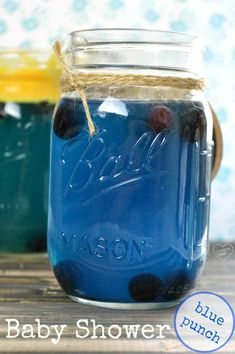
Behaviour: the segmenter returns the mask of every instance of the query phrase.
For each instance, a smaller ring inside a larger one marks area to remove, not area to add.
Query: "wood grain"
[[[179,342],[174,332],[173,319],[175,308],[162,310],[136,311],[125,311],[104,309],[77,304],[68,299],[58,285],[50,269],[47,254],[1,254],[0,261],[0,353],[121,353],[186,353],[190,352]],[[171,331],[164,340],[156,339],[147,340],[141,337],[137,339],[127,340],[123,333],[119,340],[109,339],[76,339],[75,334],[77,319],[94,319],[97,323],[101,323],[106,328],[112,324],[153,324],[167,324],[171,325]],[[234,252],[228,259],[223,261],[214,254],[212,245],[205,270],[197,290],[213,291],[223,296],[235,307],[235,257]],[[14,339],[6,339],[7,324],[4,319],[15,318],[22,324],[33,324],[36,330],[35,319],[40,318],[42,324],[52,325],[59,324],[68,324],[58,345],[51,344],[51,337],[47,339],[23,339],[19,337]],[[234,337],[219,353],[235,353],[235,342]]]

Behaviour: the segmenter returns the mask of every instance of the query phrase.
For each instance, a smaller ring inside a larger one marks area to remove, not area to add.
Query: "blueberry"
[[[35,112],[35,113],[40,115],[52,113],[54,108],[54,105],[51,104],[47,101],[42,101],[37,104],[36,104],[34,108]]]
[[[67,293],[71,295],[73,295],[76,288],[76,282],[79,271],[75,262],[70,260],[66,260],[66,261],[59,262],[53,269],[56,278],[62,288]]]
[[[161,283],[160,279],[156,276],[151,274],[145,273],[143,273],[136,276],[131,279],[128,286],[130,294],[134,300],[138,301],[143,302],[153,301],[158,295],[161,287]]]
[[[169,129],[172,127],[173,123],[173,115],[171,111],[166,107],[162,105],[158,105],[153,107],[150,112],[147,120],[150,127],[153,132],[157,134],[158,133],[165,129]]]
[[[56,110],[54,118],[54,123],[53,128],[56,135],[62,139],[68,139],[73,137],[77,135],[82,129],[84,125],[85,121],[85,117],[82,113],[82,104],[76,100],[70,99],[62,99],[62,100]]]
[[[205,115],[203,109],[199,107],[192,107],[186,111],[181,114],[180,116],[182,127],[182,135],[187,142],[193,143],[200,140],[202,136],[205,129]]]
[[[163,296],[165,300],[170,301],[178,300],[178,299],[186,294],[189,290],[193,288],[193,283],[188,276],[186,272],[182,271],[177,271],[173,273],[172,273],[167,276],[163,282],[163,286],[161,290],[161,296]]]

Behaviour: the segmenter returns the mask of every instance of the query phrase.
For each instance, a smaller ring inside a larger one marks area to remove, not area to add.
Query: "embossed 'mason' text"
[[[146,245],[146,240],[137,240],[118,238],[113,239],[102,237],[98,237],[94,239],[90,239],[86,236],[81,236],[74,234],[70,236],[65,235],[65,233],[61,233],[62,239],[62,246],[67,251],[71,253],[75,253],[80,256],[91,258],[99,260],[111,260],[111,259],[119,261],[126,260],[130,261],[143,258]]]

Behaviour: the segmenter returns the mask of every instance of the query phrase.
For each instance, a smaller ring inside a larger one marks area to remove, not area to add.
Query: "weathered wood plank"
[[[94,353],[117,353],[121,352],[130,353],[185,353],[189,352],[177,339],[174,332],[173,321],[174,309],[150,311],[125,311],[111,310],[85,306],[73,302],[66,297],[57,283],[49,266],[47,254],[36,254],[18,255],[2,254],[0,258],[0,353],[7,353]],[[76,323],[77,319],[94,319],[97,323],[101,323],[106,329],[112,324],[153,324],[167,324],[171,325],[171,331],[165,340],[156,339],[150,340],[140,338],[133,340],[127,340],[123,334],[119,340],[105,339],[75,339]],[[226,297],[235,308],[235,281],[234,277],[235,261],[235,255],[224,261],[217,258],[211,249],[205,270],[199,285],[196,290],[210,290]],[[6,318],[17,318],[21,324],[31,323],[36,330],[35,319],[40,318],[42,324],[52,325],[57,324],[66,324],[62,339],[58,345],[52,344],[50,339],[6,339]],[[220,353],[235,353],[235,340],[233,338]]]

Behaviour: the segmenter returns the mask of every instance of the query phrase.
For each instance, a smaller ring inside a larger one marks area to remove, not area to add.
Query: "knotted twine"
[[[205,84],[203,79],[199,78],[185,77],[148,75],[128,73],[116,73],[98,72],[100,73],[75,71],[69,68],[69,67],[65,61],[61,48],[60,42],[56,41],[53,47],[56,54],[61,64],[64,71],[61,81],[61,86],[62,92],[71,92],[76,91],[80,96],[84,109],[87,120],[90,135],[93,136],[95,132],[95,128],[89,109],[86,97],[85,90],[90,86],[101,86],[105,85],[112,86],[112,85],[119,86],[146,86],[153,87],[157,86],[164,87],[168,87],[191,90],[204,90]]]

